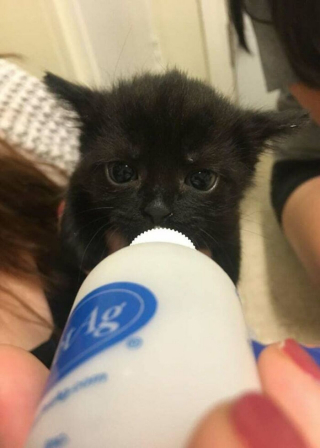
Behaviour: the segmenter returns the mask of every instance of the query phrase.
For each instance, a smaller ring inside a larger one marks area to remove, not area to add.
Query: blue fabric
[[[307,347],[300,345],[313,359],[320,367],[320,347],[312,347],[314,348]],[[258,359],[261,353],[267,346],[267,345],[262,344],[254,340],[252,340],[252,345],[255,357]]]

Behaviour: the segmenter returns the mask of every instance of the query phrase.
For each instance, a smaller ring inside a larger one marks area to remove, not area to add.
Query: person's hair
[[[238,35],[240,45],[248,51],[248,45],[245,34],[245,29],[243,17],[245,11],[253,20],[258,21],[268,26],[274,26],[277,32],[289,61],[294,71],[302,82],[313,88],[320,88],[320,0],[266,0],[266,5],[269,6],[272,20],[269,21],[261,17],[257,17],[251,13],[245,5],[245,0],[229,0],[231,17]]]
[[[50,282],[53,277],[51,261],[58,246],[58,222],[57,209],[62,197],[63,191],[62,187],[49,178],[42,170],[16,150],[3,141],[0,141],[0,267],[0,273],[19,279],[28,279],[40,282],[45,291],[50,287]],[[28,304],[1,284],[0,291],[16,300],[30,312],[28,313],[41,322],[41,318],[35,311],[28,308]],[[13,302],[9,308],[15,313],[15,307]],[[0,308],[7,305],[0,300]]]

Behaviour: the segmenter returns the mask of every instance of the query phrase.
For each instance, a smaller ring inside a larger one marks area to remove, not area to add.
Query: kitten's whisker
[[[257,233],[253,231],[243,228],[241,228],[241,231],[246,232],[253,234],[257,236],[259,236],[265,240],[267,240],[271,241],[273,239],[262,234]]]
[[[200,239],[201,241],[202,239],[202,242],[206,249],[207,248],[210,252],[210,248],[206,241],[205,242],[204,238],[199,235],[198,235]]]
[[[80,278],[80,273],[82,272],[82,268],[85,257],[85,256],[90,245],[93,241],[96,236],[97,236],[100,231],[108,226],[108,223],[104,223],[97,231],[90,240],[83,254],[82,259],[80,265],[80,269],[79,276]]]
[[[102,260],[107,257],[106,256],[105,254],[107,250],[107,249],[106,245],[104,248],[103,246],[103,249],[101,253],[101,257],[100,255],[101,260]]]
[[[210,234],[203,229],[201,228],[198,229],[201,231],[209,237],[214,241],[214,243],[219,245],[218,241]]]
[[[218,223],[219,225],[219,220],[211,220],[207,218],[206,217],[206,222],[208,222],[216,224]]]
[[[96,222],[102,219],[105,219],[105,216],[102,216],[98,218],[89,222],[90,223],[87,223],[83,226],[76,232],[75,231],[74,235],[77,236],[81,233],[82,230],[95,222]]]
[[[99,208],[95,208],[87,209],[85,210],[75,214],[74,216],[78,216],[84,213],[87,213],[93,211],[107,209],[114,209],[114,207],[97,207]]]
[[[240,218],[240,222],[242,221],[251,222],[249,223],[259,224],[259,221],[251,220],[247,218],[243,217]]]
[[[270,238],[265,235],[261,233],[255,232],[251,230],[241,227],[240,226],[241,231],[243,231],[254,234],[258,236],[261,236],[263,239],[270,240],[272,239]],[[242,217],[240,221],[241,224],[241,221],[245,221],[256,224],[259,224],[259,222],[257,221],[247,219]],[[206,222],[215,224],[220,223],[217,221],[206,219]],[[212,238],[212,236],[206,232],[205,233]],[[221,237],[220,239],[221,243],[223,240]],[[218,240],[216,240],[216,243],[219,244]],[[203,231],[205,231],[202,229],[198,229]]]
[[[109,239],[113,238],[112,237],[115,233],[116,232],[119,230],[117,226],[116,225],[112,225],[114,226],[111,226],[109,230],[110,230],[114,228],[113,232],[109,235]]]
[[[160,66],[164,73],[166,72],[166,68],[161,64],[159,60],[157,60],[157,64]]]
[[[224,248],[219,241],[218,241],[210,234],[203,229],[201,228],[198,229],[208,236],[212,239],[216,246],[216,248],[224,250],[223,251],[223,255],[226,256],[227,259],[229,264],[233,269],[234,265],[234,261],[232,260],[231,259],[228,253]]]
[[[111,238],[114,234],[115,232],[119,230],[119,228],[114,224],[112,224],[109,229],[109,231],[113,230],[112,234],[108,237]],[[103,255],[107,250],[108,249],[107,246],[105,246],[102,251],[101,255],[101,259],[105,258],[105,256]]]
[[[242,217],[250,217],[258,212],[258,210],[256,210],[250,213],[243,213],[242,211],[241,216]]]
[[[116,64],[115,69],[113,75],[113,83],[114,81],[115,77],[119,63],[125,47],[128,40],[130,34],[132,30],[132,26],[130,26],[129,30],[126,36],[122,47],[117,61]]]

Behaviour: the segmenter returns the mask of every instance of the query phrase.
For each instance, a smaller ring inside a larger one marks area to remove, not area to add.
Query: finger
[[[307,444],[298,430],[294,427],[292,423],[276,405],[266,396],[255,393],[250,393],[241,397],[235,401],[218,407],[209,414],[200,424],[193,437],[188,448],[307,448]]]
[[[223,404],[212,411],[201,423],[196,430],[187,448],[244,448],[244,446],[230,421],[230,412],[231,404]]]
[[[265,391],[289,417],[299,429],[312,448],[320,448],[320,369],[303,349],[298,346],[294,341],[289,340],[281,344],[272,346],[265,350],[260,357],[259,362],[259,368],[262,384]]]
[[[0,448],[23,448],[29,430],[48,375],[48,370],[31,354],[21,349],[15,347],[2,345],[0,349]]]

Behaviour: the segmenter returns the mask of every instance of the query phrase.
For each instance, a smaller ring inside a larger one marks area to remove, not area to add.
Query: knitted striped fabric
[[[71,174],[79,158],[79,130],[77,126],[77,116],[75,112],[63,108],[46,88],[42,82],[6,60],[0,58],[0,138],[19,148],[40,162],[50,163],[65,171],[67,174]]]

